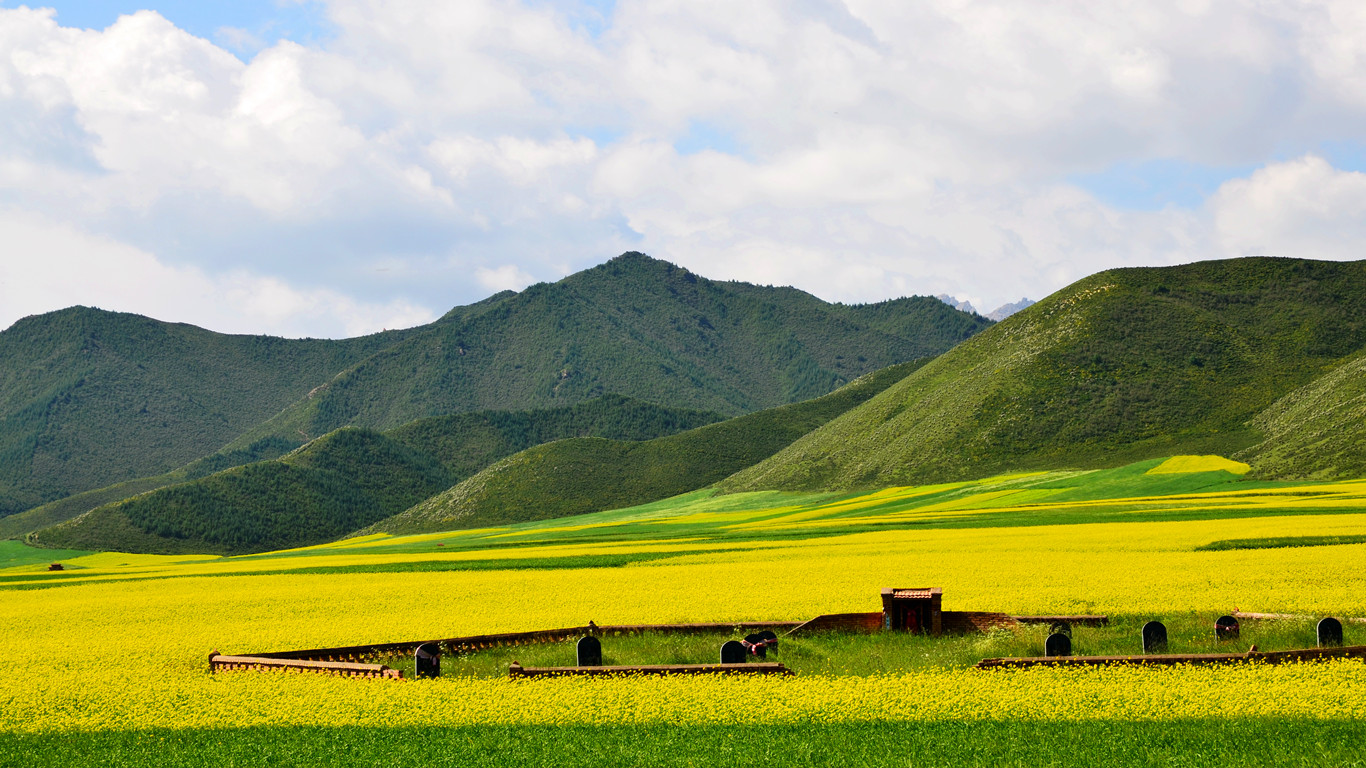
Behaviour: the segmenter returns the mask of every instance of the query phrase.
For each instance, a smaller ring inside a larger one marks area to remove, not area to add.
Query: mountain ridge
[[[513,397],[520,408],[544,407],[613,392],[733,415],[825,394],[859,375],[899,362],[935,354],[991,324],[983,318],[945,310],[931,298],[912,297],[869,305],[830,304],[797,289],[708,280],[674,265],[630,251],[607,262],[554,283],[538,283],[456,323],[449,323],[388,348],[337,376],[310,398],[302,399],[259,428],[241,435],[234,446],[272,434],[319,434],[349,423],[384,429],[443,412],[507,407]],[[396,367],[410,372],[400,380],[387,380],[385,372]]]
[[[154,475],[209,453],[282,408],[333,373],[406,336],[411,331],[392,331],[341,341],[219,334],[182,323],[166,323],[141,316],[82,307],[22,318],[0,334],[0,462],[0,517],[71,493],[135,477]]]
[[[723,491],[853,489],[968,479],[997,473],[1048,468],[1098,468],[1163,455],[1215,453],[1227,456],[1252,447],[1262,438],[1251,420],[1278,398],[1306,384],[1366,344],[1366,262],[1322,262],[1292,259],[1253,258],[1202,262],[1174,267],[1113,269],[1084,278],[956,347],[863,405],[812,432],[769,459],[720,483]]]
[[[712,281],[665,262],[632,251],[554,283],[543,283],[452,309],[432,324],[344,341],[231,335],[124,313],[78,308],[24,318],[0,335],[0,518],[80,493],[160,476],[210,454],[253,458],[252,446],[282,441],[291,448],[345,425],[387,430],[420,418],[484,410],[523,410],[573,404],[611,393],[732,415],[821,395],[869,371],[942,351],[990,323],[916,296],[869,306],[829,304],[796,289]]]

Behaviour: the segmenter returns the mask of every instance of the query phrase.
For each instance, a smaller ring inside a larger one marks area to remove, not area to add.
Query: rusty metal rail
[[[401,670],[397,670],[381,664],[372,664],[269,658],[254,656],[235,656],[225,655],[214,652],[209,657],[210,671],[215,673],[223,671],[250,670],[268,670],[325,674],[353,677],[403,679]]]
[[[456,638],[428,640],[419,640],[369,644],[353,646],[295,650],[259,653],[254,655],[261,658],[288,659],[327,660],[333,661],[358,660],[414,651],[419,645],[436,644],[445,652],[456,653],[489,648],[565,641],[587,633],[588,627],[569,627],[563,628],[511,633],[490,634]]]
[[[548,667],[524,667],[514,661],[509,668],[509,680],[516,680],[542,677],[632,675],[687,675],[728,674],[793,675],[792,671],[779,663],[760,663],[677,665],[594,666]]]
[[[794,628],[804,623],[799,621],[781,621],[777,622],[743,622],[633,625],[610,625],[596,626],[596,634],[609,635],[648,633],[681,634],[697,634],[713,632],[725,632],[734,630],[747,631],[780,630]]]
[[[457,653],[494,648],[569,641],[585,635],[604,636],[645,633],[690,634],[739,630],[787,629],[798,626],[801,622],[757,622],[635,625],[598,625],[591,623],[584,626],[507,633],[489,634],[433,640],[421,640],[339,647],[257,653],[253,657],[272,659],[292,659],[326,661],[359,661],[381,656],[412,652],[421,644],[437,644],[445,653]]]
[[[1164,654],[1121,656],[1081,656],[998,658],[983,660],[974,666],[979,669],[1021,668],[1041,666],[1165,665],[1181,665],[1226,664],[1256,662],[1274,664],[1344,658],[1366,658],[1366,646],[1350,646],[1346,647],[1305,649],[1270,652],[1251,651],[1240,654]]]

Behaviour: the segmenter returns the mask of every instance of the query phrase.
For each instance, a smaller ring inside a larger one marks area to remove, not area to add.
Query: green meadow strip
[[[1338,535],[1336,536],[1298,536],[1219,540],[1196,548],[1196,551],[1213,551],[1267,549],[1301,547],[1315,547],[1366,543],[1366,535]]]
[[[697,549],[691,550],[536,558],[513,558],[474,560],[444,559],[370,564],[362,563],[334,566],[307,566],[295,568],[263,568],[259,570],[224,570],[220,572],[205,571],[192,573],[189,577],[260,576],[266,575],[384,573],[507,570],[552,570],[598,568],[612,568],[690,555],[739,551],[735,549]],[[141,577],[120,577],[114,578],[82,577],[78,571],[69,576],[62,574],[23,574],[0,578],[0,589],[29,589],[117,582],[123,583],[188,577],[186,574],[162,573]]]
[[[0,541],[0,569],[22,566],[57,562],[91,554],[93,552],[81,550],[53,549],[41,549],[29,546],[19,541],[13,540]]]
[[[185,768],[204,766],[375,766],[564,768],[572,766],[787,766],[1055,766],[1069,765],[1138,766],[1365,766],[1366,724],[1339,720],[1230,718],[1220,720],[1126,721],[1027,721],[1011,720],[934,722],[790,723],[763,725],[630,725],[500,726],[412,728],[269,726],[242,729],[118,731],[32,735],[0,734],[0,766],[63,767],[83,765]]]

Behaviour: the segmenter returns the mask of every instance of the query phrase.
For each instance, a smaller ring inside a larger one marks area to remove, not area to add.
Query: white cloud
[[[429,154],[453,180],[464,182],[480,167],[492,169],[505,181],[516,186],[527,186],[545,180],[549,174],[565,168],[580,168],[592,162],[597,154],[597,146],[587,138],[572,139],[565,137],[545,142],[506,136],[488,141],[469,136],[452,136],[437,140],[428,147]]]
[[[223,332],[308,336],[360,335],[388,328],[409,327],[434,320],[433,311],[401,300],[380,305],[357,301],[329,289],[299,289],[279,279],[239,270],[213,275],[196,268],[169,266],[141,249],[22,213],[0,210],[0,230],[6,238],[0,257],[0,329],[24,316],[78,304],[147,315],[169,321],[186,322]]]
[[[1211,201],[1219,247],[1229,255],[1265,255],[1328,259],[1366,259],[1366,174],[1336,170],[1320,157],[1307,156],[1297,160],[1269,165],[1246,177],[1225,183]]]
[[[404,314],[400,306],[443,308],[602,261],[623,250],[640,249],[711,275],[802,287],[830,300],[871,300],[909,293],[958,295],[986,307],[1048,292],[1097,268],[1157,264],[1257,251],[1350,258],[1358,232],[1357,177],[1314,157],[1280,164],[1272,155],[1302,155],[1333,141],[1359,142],[1366,113],[1366,13],[1346,0],[1082,2],[827,0],[683,3],[672,0],[619,0],[599,36],[578,27],[572,2],[328,0],[328,16],[337,33],[321,44],[275,43],[243,60],[145,10],[100,31],[61,28],[49,11],[0,8],[0,204],[25,216],[151,257],[169,282],[201,274],[221,290],[233,273],[270,295],[269,279],[298,294],[255,316],[284,330],[309,313],[334,324],[330,335]],[[1104,204],[1066,179],[1149,158],[1213,166],[1263,166],[1195,210],[1131,211]],[[307,283],[347,311],[324,312]],[[698,136],[715,140],[700,152],[675,149]]]
[[[514,265],[509,264],[494,268],[482,267],[475,269],[475,277],[479,284],[491,292],[497,292],[505,290],[512,290],[519,291],[535,281],[533,276]]]

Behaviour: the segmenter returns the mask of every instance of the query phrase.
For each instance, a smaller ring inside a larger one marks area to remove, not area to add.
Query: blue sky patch
[[[732,133],[713,123],[706,121],[691,121],[686,134],[674,141],[673,146],[680,155],[691,155],[707,150],[712,150],[726,154],[740,156],[744,155],[742,148]]]
[[[1321,143],[1318,153],[1335,168],[1341,171],[1366,172],[1366,144],[1348,141],[1326,141]]]
[[[561,3],[557,4],[569,20],[570,24],[587,32],[592,38],[597,38],[611,26],[612,16],[615,10],[616,0],[580,0],[576,2]]]
[[[1226,167],[1203,165],[1177,159],[1153,159],[1118,164],[1100,173],[1074,175],[1067,180],[1085,189],[1106,204],[1119,209],[1152,211],[1170,207],[1196,209],[1227,180],[1248,176],[1261,164]]]
[[[16,7],[20,5],[55,8],[57,22],[62,26],[103,30],[114,23],[120,16],[146,9],[154,10],[182,29],[239,53],[254,53],[250,46],[241,45],[241,41],[219,33],[224,27],[243,30],[267,46],[285,38],[305,44],[328,37],[331,29],[321,3],[308,0],[158,0],[153,3],[130,0],[63,0],[19,2],[0,0],[0,7]]]

